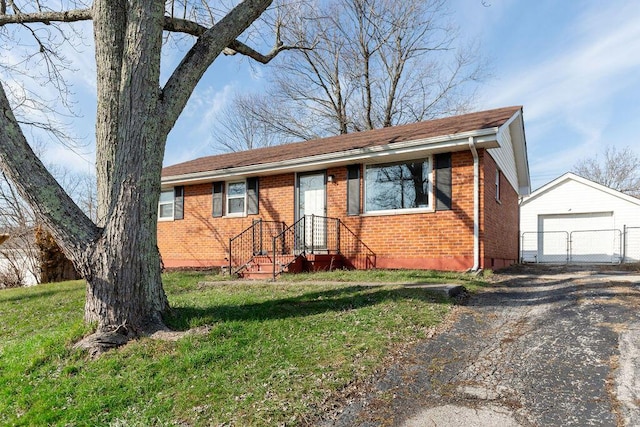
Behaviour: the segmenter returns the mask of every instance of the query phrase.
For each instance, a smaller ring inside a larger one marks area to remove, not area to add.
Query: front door
[[[320,249],[326,249],[326,176],[324,172],[316,173],[302,174],[298,175],[297,214],[297,219],[304,218],[299,231],[299,248],[313,251]]]

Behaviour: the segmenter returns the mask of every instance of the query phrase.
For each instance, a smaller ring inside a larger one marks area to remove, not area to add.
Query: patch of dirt
[[[210,327],[206,326],[195,328],[185,331],[174,331],[169,329],[163,325],[151,325],[147,331],[135,331],[125,325],[122,325],[111,331],[98,331],[83,338],[72,346],[75,349],[79,349],[87,352],[90,358],[95,359],[99,357],[106,352],[112,349],[124,346],[136,339],[146,337],[153,339],[167,341],[176,341],[186,336],[203,335],[210,331]]]
[[[194,328],[184,331],[175,331],[166,329],[164,330],[159,330],[149,335],[150,338],[165,341],[176,341],[186,336],[190,336],[205,335],[212,329],[208,326],[202,326],[200,327]]]
[[[617,271],[636,272],[640,272],[640,263],[626,263],[628,264],[606,265],[598,266],[600,271]]]

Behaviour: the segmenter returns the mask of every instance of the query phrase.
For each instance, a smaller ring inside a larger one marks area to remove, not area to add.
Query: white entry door
[[[304,224],[304,230],[301,230],[300,237],[304,236],[304,245],[307,249],[312,248],[313,250],[326,248],[326,181],[325,172],[317,173],[298,175],[298,195],[297,200],[298,206],[297,211],[298,219],[305,217]]]

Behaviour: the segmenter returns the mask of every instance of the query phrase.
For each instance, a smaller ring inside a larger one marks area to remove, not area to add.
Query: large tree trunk
[[[36,215],[50,231],[67,256],[87,282],[85,320],[97,325],[96,333],[80,342],[79,346],[89,349],[94,355],[114,346],[123,344],[133,337],[163,329],[162,315],[170,308],[162,286],[160,258],[157,246],[157,212],[163,156],[167,136],[201,77],[214,59],[266,10],[273,0],[243,0],[211,28],[203,29],[197,25],[198,39],[171,76],[164,88],[160,88],[160,61],[164,23],[164,2],[155,0],[95,0],[91,11],[81,11],[80,17],[94,19],[94,37],[96,48],[97,87],[98,105],[96,131],[98,198],[98,221],[95,225],[68,196],[29,147],[0,83],[0,167],[13,182],[21,195],[33,208]],[[45,22],[69,19],[67,14],[36,13],[25,16],[4,17],[5,22]],[[186,24],[179,20],[172,24]]]
[[[166,136],[160,125],[159,93],[160,57],[162,41],[163,2],[152,1],[132,3],[110,0],[98,0],[94,3],[96,55],[99,89],[98,117],[103,116],[109,120],[98,120],[96,128],[98,159],[97,178],[105,187],[99,194],[100,212],[105,216],[103,231],[99,239],[92,244],[88,258],[76,263],[87,281],[85,321],[98,323],[98,334],[122,331],[135,336],[163,327],[162,315],[169,307],[162,285],[160,259],[156,241],[156,221],[162,163]]]
[[[148,190],[144,191],[134,184],[129,186],[113,211],[108,224],[99,240],[94,243],[88,259],[86,263],[79,263],[79,267],[84,269],[83,275],[87,281],[87,289],[85,311],[85,321],[97,323],[99,332],[109,332],[123,325],[127,327],[127,332],[137,335],[152,331],[162,327],[162,314],[170,308],[162,286],[160,258],[156,242],[156,226],[157,202],[140,200],[143,194],[149,194]]]

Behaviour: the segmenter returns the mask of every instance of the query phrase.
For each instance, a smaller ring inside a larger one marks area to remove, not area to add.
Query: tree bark
[[[109,332],[121,325],[132,327],[135,334],[162,327],[162,314],[170,307],[162,287],[160,260],[156,242],[156,221],[162,163],[166,138],[158,125],[160,58],[162,42],[163,10],[162,3],[157,1],[131,2],[120,0],[97,0],[94,11],[96,23],[95,38],[99,81],[101,80],[99,111],[108,118],[98,120],[97,126],[98,151],[102,152],[98,160],[98,182],[103,182],[103,190],[99,195],[99,205],[107,215],[101,238],[93,245],[88,265],[83,274],[87,281],[85,321],[98,323],[98,332]]]
[[[126,0],[96,0],[93,5],[93,22],[95,49],[97,84],[96,146],[97,197],[98,201],[97,212],[98,224],[104,226],[114,199],[112,194],[113,186],[113,177],[112,173],[115,163],[116,152],[119,146],[118,132],[119,126],[120,87],[122,75],[122,64],[124,52],[125,32],[127,20],[126,11]]]

